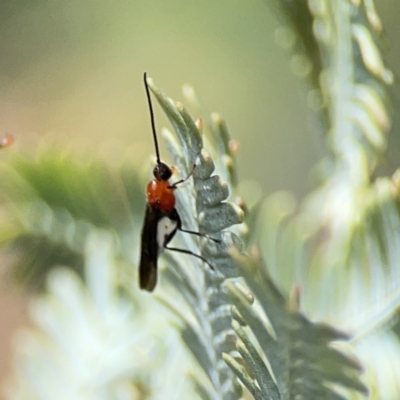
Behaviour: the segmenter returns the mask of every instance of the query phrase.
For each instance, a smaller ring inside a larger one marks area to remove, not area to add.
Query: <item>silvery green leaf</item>
[[[265,398],[273,400],[277,400],[281,398],[274,380],[270,372],[243,328],[235,321],[233,321],[233,327],[240,340],[237,341],[236,346],[239,352],[252,372]]]
[[[143,205],[139,202],[143,190],[131,164],[123,161],[117,168],[107,165],[100,159],[93,155],[80,162],[67,152],[55,147],[39,151],[32,159],[17,153],[9,157],[7,165],[1,165],[1,200],[4,212],[4,222],[0,227],[0,244],[6,246],[15,259],[11,274],[16,280],[32,289],[42,288],[47,272],[56,265],[67,265],[82,275],[84,245],[87,236],[94,227],[113,230],[121,239],[120,251],[123,258],[131,262],[133,237],[132,226],[136,225],[139,211],[142,212]]]
[[[315,170],[319,175],[321,184],[298,205],[288,194],[275,194],[265,201],[261,231],[260,248],[274,283],[288,296],[294,284],[301,288],[302,310],[314,321],[323,321],[352,335],[351,348],[367,372],[364,383],[371,388],[374,398],[398,398],[400,394],[395,377],[390,374],[380,375],[378,370],[385,364],[390,370],[392,364],[378,354],[373,362],[363,341],[369,342],[371,334],[376,345],[380,337],[384,349],[389,336],[376,334],[391,328],[393,317],[397,317],[400,284],[398,270],[400,255],[399,235],[398,176],[375,178],[377,166],[381,163],[388,143],[387,135],[391,127],[389,86],[393,84],[393,74],[385,64],[380,44],[382,25],[373,1],[342,1],[334,2],[318,0],[305,2],[275,2],[293,21],[304,21],[311,16],[313,33],[318,45],[320,62],[312,63],[319,73],[317,82],[326,116],[327,155]],[[400,356],[400,341],[390,340],[392,352]],[[358,394],[345,393],[350,398],[359,398]]]
[[[65,268],[53,269],[47,280],[47,292],[41,295],[32,303],[31,312],[35,327],[27,331],[20,339],[17,351],[17,367],[18,372],[10,383],[6,398],[10,400],[21,399],[97,399],[118,398],[124,392],[133,397],[137,390],[134,385],[146,385],[140,372],[153,367],[162,359],[162,352],[155,357],[154,349],[161,349],[160,343],[144,329],[138,329],[140,323],[137,312],[128,297],[121,297],[116,289],[113,277],[115,272],[113,242],[113,237],[105,231],[92,230],[85,245],[85,274],[87,286],[75,272]]]
[[[227,287],[243,321],[248,323],[248,327],[254,336],[257,342],[252,341],[244,328],[237,322],[233,323],[235,331],[240,339],[236,345],[240,353],[252,372],[264,398],[279,399],[293,399],[297,397],[310,398],[341,398],[333,387],[337,385],[366,394],[369,392],[358,376],[361,370],[360,364],[351,357],[333,346],[333,342],[348,341],[349,336],[325,324],[313,323],[298,311],[291,311],[285,298],[273,284],[262,265],[258,262],[247,257],[241,257],[240,261],[246,281],[257,302],[265,314],[263,319],[261,311],[255,308],[256,303],[249,302],[235,284],[228,282]],[[331,386],[324,385],[330,381]]]
[[[202,367],[210,386],[207,391],[215,399],[237,399],[240,393],[239,386],[230,370],[222,360],[222,353],[231,350],[232,346],[227,343],[226,336],[232,331],[231,322],[230,306],[221,287],[221,282],[228,277],[236,277],[238,272],[229,252],[231,246],[241,249],[241,239],[230,230],[232,224],[240,224],[243,220],[243,211],[233,203],[226,201],[229,195],[228,185],[217,175],[213,175],[215,165],[207,151],[203,149],[203,141],[198,127],[183,105],[172,101],[156,86],[152,80],[148,79],[149,86],[166,113],[175,131],[176,136],[167,130],[163,130],[168,149],[182,174],[189,173],[192,164],[196,165],[193,175],[193,181],[176,191],[177,209],[184,224],[184,228],[213,235],[222,242],[217,244],[210,240],[202,239],[186,234],[181,235],[182,247],[197,253],[203,248],[202,254],[213,267],[214,271],[193,257],[175,257],[171,254],[165,254],[174,266],[164,275],[186,301],[191,311],[191,316],[184,316],[181,331],[182,338]],[[194,316],[196,321],[195,326],[191,320]],[[177,310],[173,314],[182,316]]]

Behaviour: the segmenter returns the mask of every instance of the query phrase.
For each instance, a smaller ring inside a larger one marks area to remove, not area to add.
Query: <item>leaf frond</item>
[[[368,390],[358,377],[361,370],[360,364],[352,357],[336,348],[333,343],[349,340],[349,336],[325,324],[313,323],[298,311],[291,311],[287,302],[267,275],[265,267],[257,260],[243,256],[239,258],[246,282],[265,314],[266,320],[252,302],[245,298],[235,283],[227,282],[227,288],[243,322],[233,322],[234,329],[240,340],[236,346],[249,367],[264,395],[272,399],[291,399],[300,396],[307,398],[340,398],[335,389],[335,385],[343,386],[367,395]],[[256,340],[254,344],[247,332],[248,328]],[[244,320],[248,327],[242,325]],[[257,347],[262,351],[261,356]]]
[[[243,223],[243,211],[236,205],[225,200],[229,197],[228,186],[230,182],[224,183],[218,175],[213,175],[215,165],[209,153],[203,149],[202,123],[194,121],[182,104],[173,102],[149,79],[149,85],[174,128],[176,137],[164,129],[164,137],[173,160],[183,175],[189,173],[192,165],[196,165],[193,175],[193,183],[190,189],[190,195],[180,195],[182,191],[189,192],[188,186],[177,192],[177,208],[185,225],[185,229],[189,229],[212,235],[221,241],[218,245],[209,240],[201,246],[198,239],[187,235],[181,236],[185,247],[196,253],[202,248],[202,254],[216,270],[212,272],[207,266],[192,260],[192,269],[188,269],[187,259],[166,254],[173,267],[163,275],[170,282],[185,301],[195,322],[183,316],[184,322],[181,331],[181,336],[201,366],[212,388],[208,388],[211,398],[236,399],[240,391],[233,374],[221,360],[222,353],[230,350],[224,337],[232,331],[230,309],[227,299],[220,284],[227,278],[238,277],[238,271],[228,252],[229,247],[241,248],[241,239],[229,229],[231,225]],[[223,136],[220,131],[217,137],[223,137],[221,144],[228,142],[228,131],[221,121],[218,129],[223,129]],[[234,179],[233,169],[224,175],[229,179]],[[175,314],[182,317],[182,313],[176,310]],[[223,159],[226,154],[222,153],[218,156]]]

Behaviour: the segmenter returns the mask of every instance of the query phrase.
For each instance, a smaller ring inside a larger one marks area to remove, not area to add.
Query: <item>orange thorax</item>
[[[174,188],[170,188],[170,183],[167,181],[160,181],[156,179],[152,179],[147,186],[147,201],[149,205],[153,207],[158,208],[164,211],[172,211],[175,206],[175,201]]]

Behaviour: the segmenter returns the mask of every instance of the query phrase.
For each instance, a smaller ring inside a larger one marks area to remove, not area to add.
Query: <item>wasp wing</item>
[[[139,267],[139,284],[140,288],[151,292],[155,288],[157,281],[157,261],[159,250],[157,240],[157,235],[158,223],[161,217],[161,211],[148,205],[147,204],[141,239],[141,255]]]

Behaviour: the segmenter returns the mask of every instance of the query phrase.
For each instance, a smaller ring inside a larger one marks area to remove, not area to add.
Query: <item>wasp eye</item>
[[[154,167],[153,174],[156,179],[160,181],[168,181],[172,175],[172,171],[170,167],[163,163],[159,163]]]

